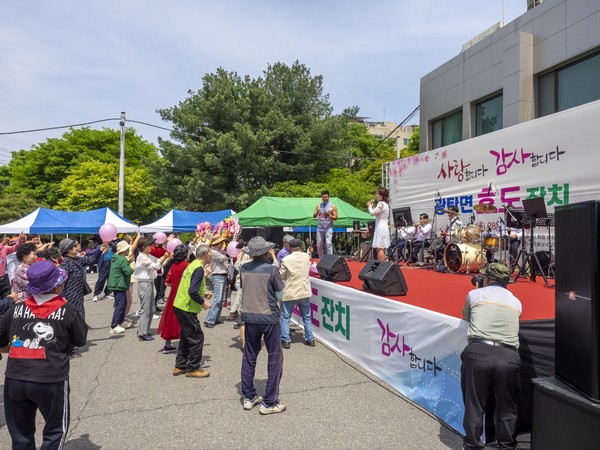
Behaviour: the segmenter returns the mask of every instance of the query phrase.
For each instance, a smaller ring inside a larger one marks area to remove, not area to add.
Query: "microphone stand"
[[[499,232],[499,258],[501,261],[503,256],[501,251],[508,252],[508,265],[509,269],[511,268],[510,253],[510,236],[508,236],[508,249],[504,249],[503,242],[504,239],[501,232]],[[501,198],[497,194],[497,187],[492,183],[496,189],[494,190],[490,190],[494,196],[499,202],[504,210],[504,211],[508,213],[512,219],[514,223],[518,223],[517,219],[510,210],[503,202]],[[524,236],[524,231],[521,227],[521,236]],[[507,225],[505,222],[504,226],[506,232]],[[506,258],[506,253],[503,257]]]

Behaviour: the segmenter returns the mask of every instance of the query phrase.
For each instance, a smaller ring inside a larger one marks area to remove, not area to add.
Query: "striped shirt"
[[[518,348],[519,344],[518,334],[519,330],[519,318],[522,312],[521,302],[506,288],[499,284],[494,284],[481,288],[472,290],[468,293],[462,316],[469,322],[468,338],[480,338],[503,343]]]

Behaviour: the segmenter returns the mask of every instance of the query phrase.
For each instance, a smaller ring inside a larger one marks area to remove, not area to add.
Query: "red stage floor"
[[[404,296],[387,297],[394,300],[435,311],[462,319],[462,311],[468,291],[474,288],[471,283],[472,275],[435,272],[434,270],[415,267],[401,267],[408,289],[408,294]],[[550,287],[545,287],[543,277],[537,277],[535,284],[527,278],[521,278],[515,283],[509,284],[508,289],[521,301],[523,308],[521,320],[553,319],[555,315],[555,298],[554,279],[549,279]],[[352,274],[352,279],[348,282],[339,282],[338,284],[361,290],[363,290],[361,281],[358,276],[365,263],[360,263],[348,261],[348,265]]]

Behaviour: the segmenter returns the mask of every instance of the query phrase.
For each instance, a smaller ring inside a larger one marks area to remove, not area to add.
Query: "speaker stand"
[[[369,244],[368,249],[365,253],[360,259],[359,262],[365,262],[366,260],[373,259],[368,257],[371,256],[372,250],[372,241],[370,241]]]
[[[519,260],[519,256],[522,256],[522,263],[519,272],[514,276],[513,281],[516,282],[521,275],[527,275],[527,269],[529,269],[529,274],[528,276],[532,282],[536,282],[536,268],[538,269],[544,280],[545,285],[549,287],[549,284],[546,275],[543,270],[542,266],[534,250],[534,230],[535,218],[532,216],[530,223],[530,234],[529,251],[524,251],[525,243],[524,243],[519,255],[517,257],[517,261]]]

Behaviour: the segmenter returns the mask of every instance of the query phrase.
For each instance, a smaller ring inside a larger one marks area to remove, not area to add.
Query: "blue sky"
[[[371,2],[350,0],[219,0],[62,0],[53,2],[5,0],[0,5],[0,133],[74,124],[116,117],[124,110],[128,119],[169,127],[157,114],[155,110],[173,106],[201,87],[202,76],[221,67],[242,75],[259,76],[268,65],[279,61],[288,64],[298,60],[310,68],[312,74],[324,76],[324,87],[336,114],[350,106],[359,106],[360,114],[376,121],[401,121],[418,105],[420,78],[460,52],[463,44],[499,21],[509,22],[526,12],[526,0],[376,0]],[[11,151],[26,149],[49,138],[60,137],[67,129],[14,135],[0,135],[0,164],[7,164]],[[130,123],[148,141],[156,143],[158,136],[168,139],[168,132]],[[96,125],[118,129],[117,121]],[[410,122],[418,123],[418,116]]]

